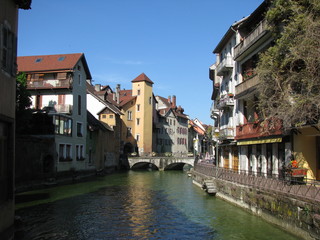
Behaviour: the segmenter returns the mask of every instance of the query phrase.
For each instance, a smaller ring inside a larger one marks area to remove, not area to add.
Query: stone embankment
[[[207,165],[196,165],[194,169],[191,173],[194,183],[202,188],[208,180],[213,182],[216,189],[216,196],[236,205],[248,210],[252,213],[261,217],[267,221],[281,227],[291,233],[305,239],[320,239],[320,186],[304,185],[289,185],[280,180],[274,179],[268,179],[264,177],[253,176],[227,171]]]

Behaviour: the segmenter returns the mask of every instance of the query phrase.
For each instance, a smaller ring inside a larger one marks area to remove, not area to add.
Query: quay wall
[[[296,199],[286,195],[270,191],[266,191],[252,187],[216,178],[194,171],[192,171],[192,176],[194,183],[198,186],[202,186],[206,179],[211,179],[215,182],[217,191],[216,196],[242,208],[243,208],[267,221],[280,227],[295,235],[305,239],[320,239],[320,206],[319,202],[306,199],[307,200]]]

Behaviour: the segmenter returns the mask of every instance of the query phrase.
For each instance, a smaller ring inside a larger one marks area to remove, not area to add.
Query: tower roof
[[[133,80],[132,79],[132,83],[135,82],[139,82],[144,81],[148,82],[152,84],[155,84],[145,75],[147,74],[141,73],[140,75]]]

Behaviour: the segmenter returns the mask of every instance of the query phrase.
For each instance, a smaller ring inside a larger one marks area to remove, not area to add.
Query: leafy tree
[[[23,132],[23,131],[28,124],[32,116],[31,111],[29,107],[30,107],[32,103],[31,100],[31,96],[27,89],[27,83],[26,74],[24,73],[20,73],[17,75],[16,82],[16,132],[19,133]]]
[[[307,124],[314,124],[318,123],[320,111],[320,0],[272,0],[271,6],[266,15],[267,20],[270,26],[270,30],[273,34],[274,43],[265,52],[260,55],[260,59],[256,70],[260,80],[259,89],[260,95],[259,108],[265,119],[272,119],[277,118],[282,120],[284,128],[296,127]]]

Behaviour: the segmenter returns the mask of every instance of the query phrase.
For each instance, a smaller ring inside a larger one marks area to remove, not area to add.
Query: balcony
[[[57,79],[53,79],[51,80],[41,80],[27,81],[27,88],[28,90],[45,89],[57,89],[68,88],[72,88],[72,79],[65,79],[61,80]]]
[[[73,105],[69,104],[56,104],[54,107],[57,113],[70,114],[72,114]]]
[[[261,121],[249,122],[245,124],[240,125],[236,127],[236,135],[235,139],[237,140],[253,138],[264,137],[276,135],[281,135],[282,133],[282,124],[280,120],[278,119],[279,120],[267,121]]]
[[[256,75],[254,75],[236,86],[235,89],[236,98],[238,99],[243,97],[255,91],[257,86],[259,82],[258,76]]]
[[[230,71],[233,67],[233,60],[231,56],[226,56],[218,65],[216,69],[217,73],[215,73],[219,76],[223,76],[224,73]]]
[[[211,119],[217,119],[219,115],[219,109],[217,109],[216,104],[213,102],[211,106],[210,113],[211,111],[211,117],[210,115]]]
[[[222,95],[220,99],[218,101],[217,105],[217,109],[221,109],[231,107],[235,106],[234,105],[234,99],[233,95]]]
[[[219,139],[233,139],[234,137],[234,128],[228,127],[224,127],[226,128],[220,128],[219,135]]]
[[[257,27],[242,40],[239,44],[235,46],[234,51],[234,59],[237,60],[241,60],[244,56],[240,58],[239,58],[241,55],[252,47],[254,46],[258,46],[260,45],[259,41],[264,41],[269,37],[267,25],[267,21],[265,20],[264,20],[260,22]]]

